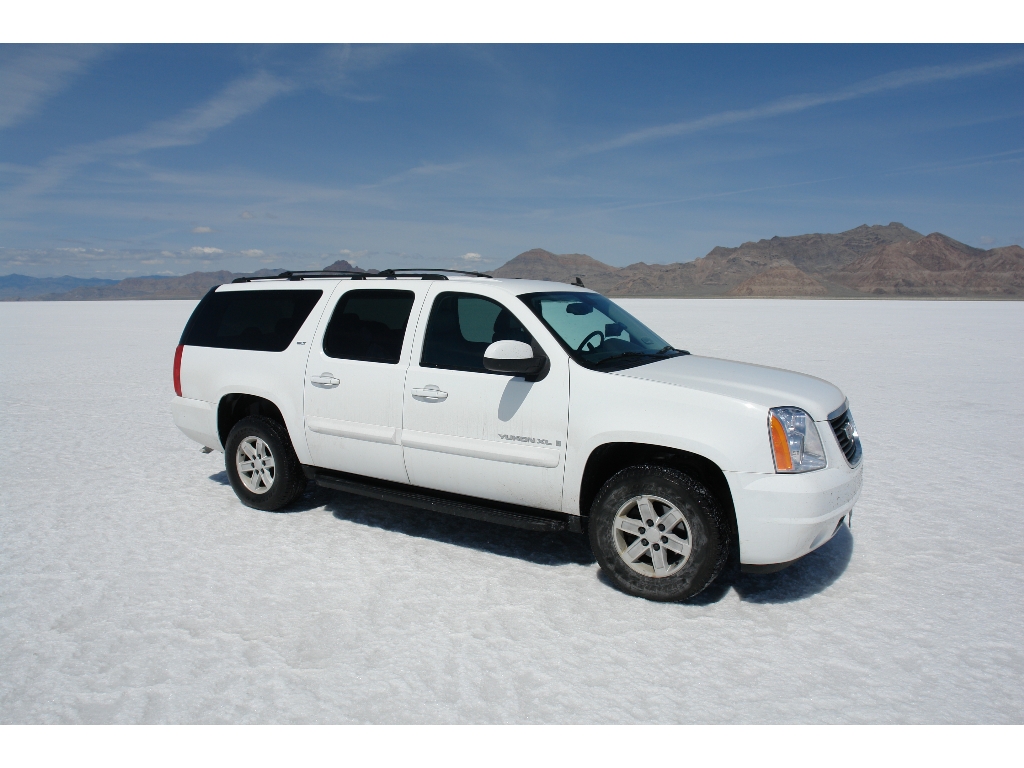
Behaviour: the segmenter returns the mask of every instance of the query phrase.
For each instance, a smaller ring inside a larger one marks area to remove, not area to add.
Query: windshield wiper
[[[659,355],[669,351],[677,353],[680,355],[688,355],[691,353],[688,351],[675,348],[670,345],[668,345],[652,354]]]
[[[610,361],[614,361],[632,357],[655,357],[660,356],[670,351],[680,351],[675,349],[669,345],[655,352],[651,352],[629,351],[613,355],[596,362],[595,365],[601,366]]]

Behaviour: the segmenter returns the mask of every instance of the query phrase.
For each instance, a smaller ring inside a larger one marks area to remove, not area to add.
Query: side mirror
[[[532,376],[538,374],[543,368],[548,359],[542,355],[537,356],[530,345],[520,341],[508,340],[493,342],[486,350],[484,354],[484,366],[488,371],[519,376]]]

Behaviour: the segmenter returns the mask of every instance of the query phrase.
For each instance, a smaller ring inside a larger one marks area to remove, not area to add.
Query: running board
[[[581,519],[575,515],[504,504],[439,492],[417,487],[366,478],[303,465],[305,476],[321,486],[353,494],[407,506],[526,530],[552,532],[567,531],[582,533]]]

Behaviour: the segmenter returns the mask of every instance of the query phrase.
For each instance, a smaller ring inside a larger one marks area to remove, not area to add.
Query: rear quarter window
[[[323,294],[322,290],[258,290],[242,291],[210,292],[199,304],[185,328],[180,343],[185,345],[258,351],[280,352],[287,348],[308,316]]]

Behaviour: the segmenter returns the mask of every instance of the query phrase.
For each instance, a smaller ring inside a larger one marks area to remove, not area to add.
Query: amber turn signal
[[[775,464],[777,471],[793,471],[793,463],[786,431],[785,428],[777,416],[771,414],[769,418],[770,431]]]

